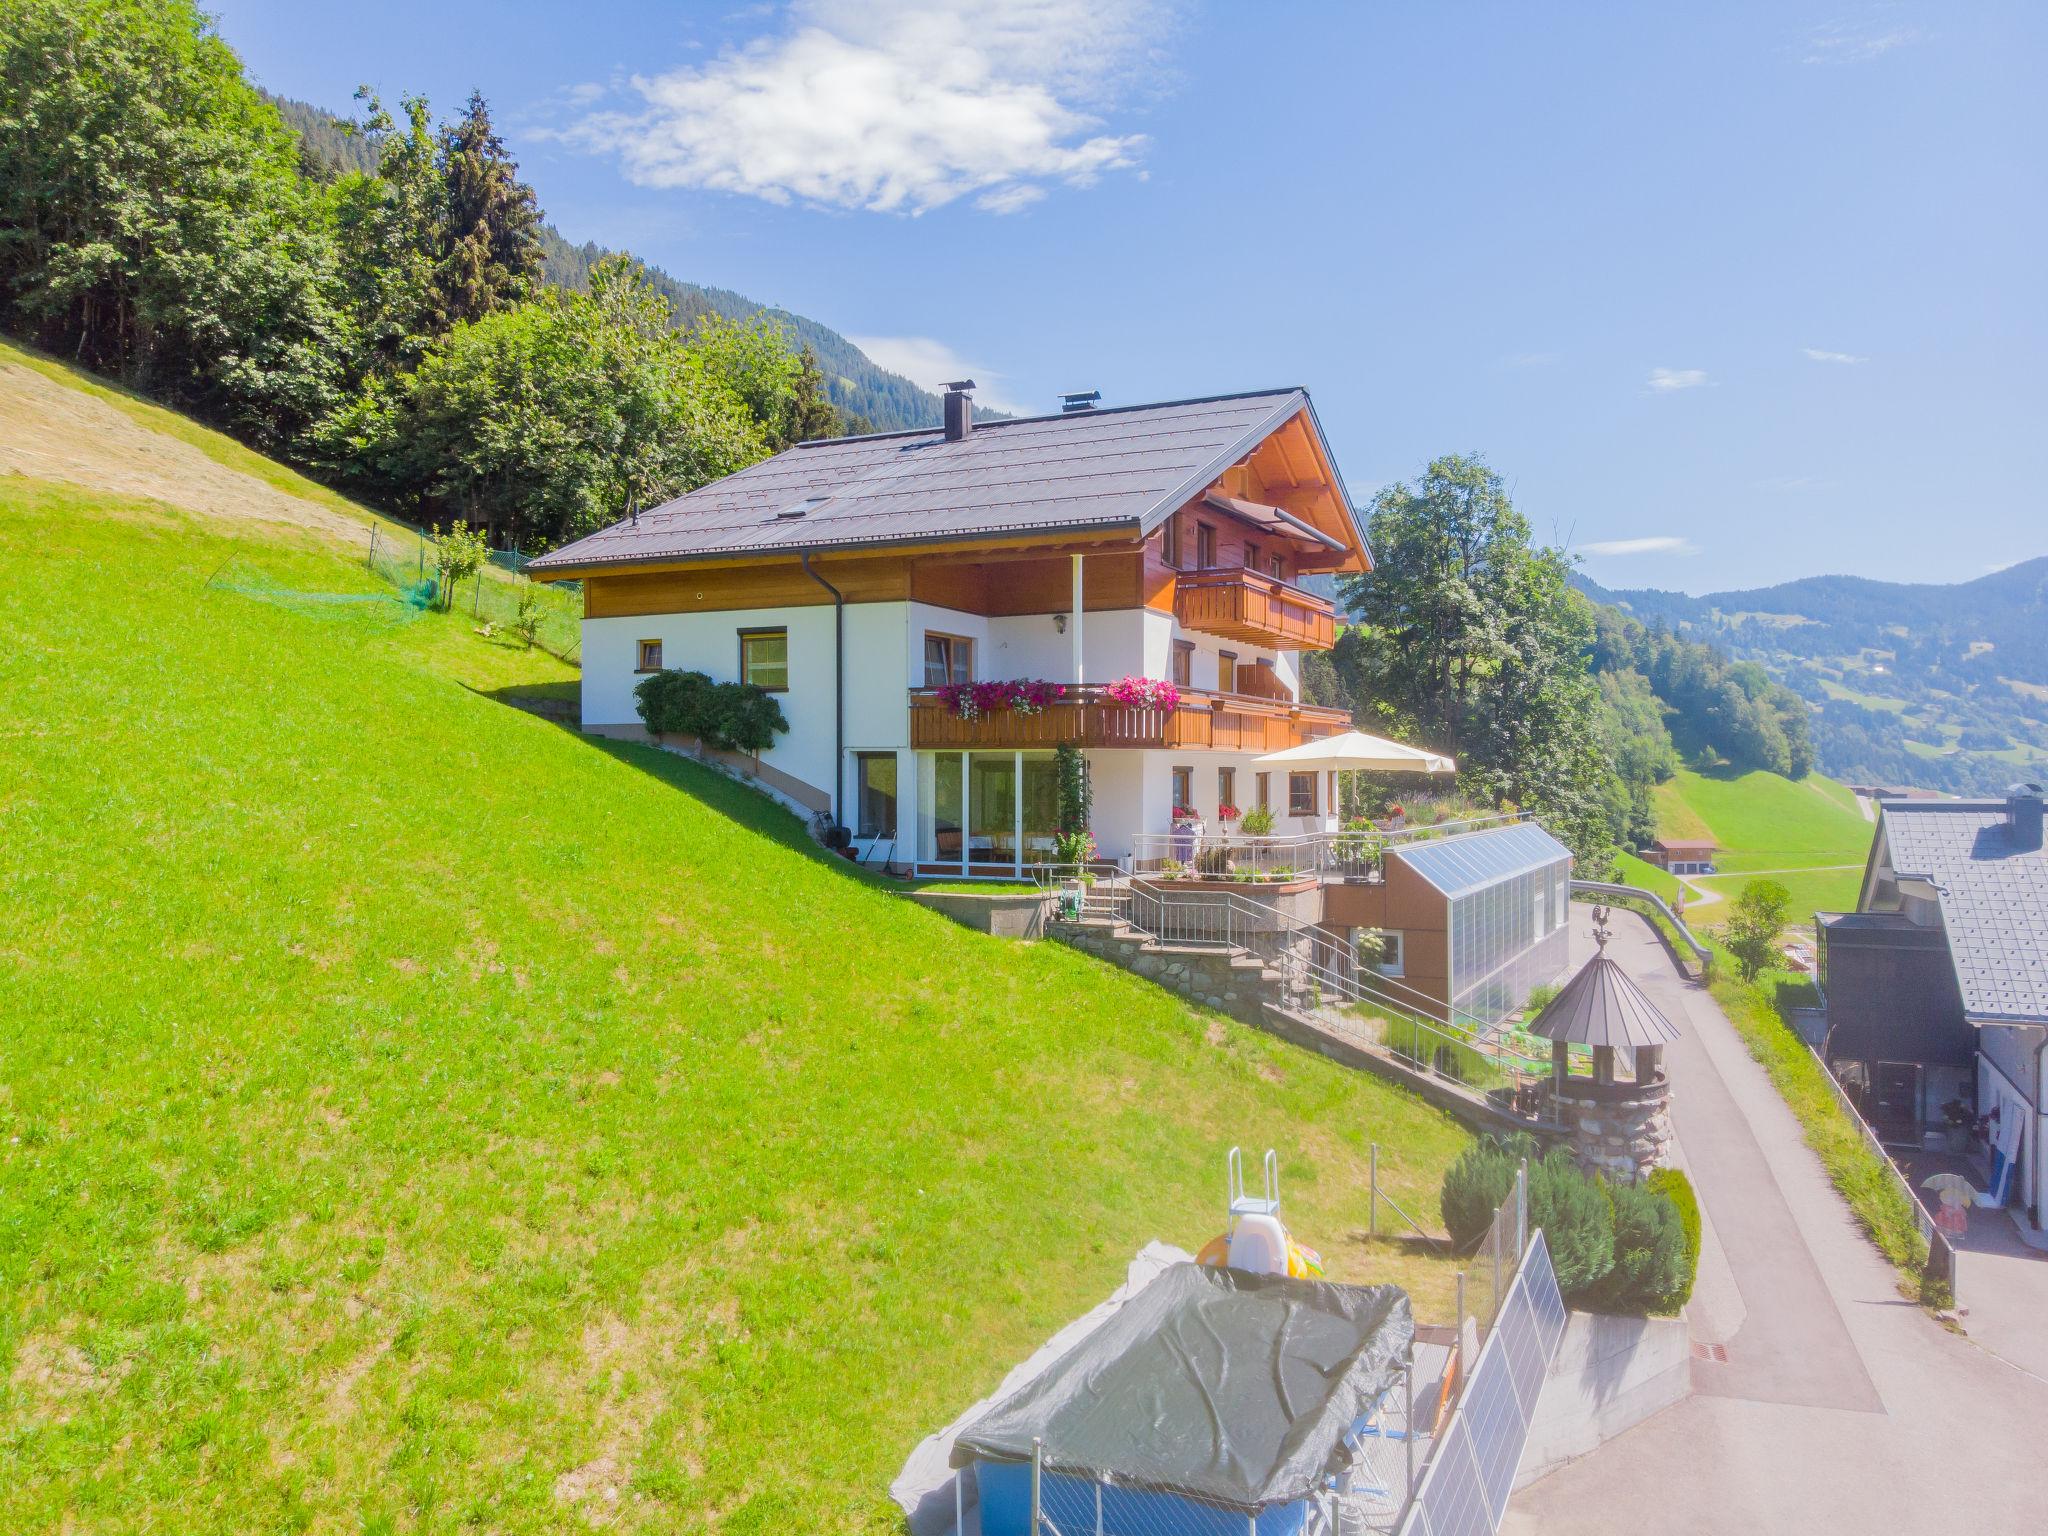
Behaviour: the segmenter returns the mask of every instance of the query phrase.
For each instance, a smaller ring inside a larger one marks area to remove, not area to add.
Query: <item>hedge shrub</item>
[[[1585,1302],[1614,1266],[1614,1209],[1604,1185],[1581,1171],[1569,1150],[1557,1147],[1530,1167],[1528,1223],[1532,1231],[1540,1227],[1544,1232],[1560,1288],[1568,1304]]]
[[[1685,1235],[1676,1205],[1669,1196],[1645,1183],[1608,1186],[1613,1222],[1613,1267],[1587,1297],[1596,1310],[1638,1316],[1675,1310],[1674,1297],[1689,1290]]]
[[[1656,1310],[1673,1312],[1688,1302],[1696,1282],[1702,1246],[1702,1218],[1697,1196],[1686,1174],[1677,1168],[1658,1168],[1649,1175],[1646,1186],[1670,1200],[1679,1219],[1684,1241],[1684,1267],[1681,1282]]]
[[[1455,1248],[1461,1251],[1471,1249],[1484,1237],[1496,1209],[1512,1195],[1516,1171],[1522,1159],[1538,1156],[1533,1138],[1520,1133],[1505,1137],[1482,1136],[1469,1145],[1446,1171],[1440,1193],[1440,1207],[1447,1231]]]
[[[638,711],[651,732],[692,735],[713,749],[758,754],[773,745],[775,735],[789,729],[777,699],[759,687],[740,683],[719,683],[696,671],[664,670],[644,678],[635,688]]]

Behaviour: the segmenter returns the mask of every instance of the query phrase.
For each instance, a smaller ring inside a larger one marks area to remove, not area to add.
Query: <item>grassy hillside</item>
[[[0,625],[0,968],[8,1057],[0,1083],[0,1529],[248,1531],[896,1529],[885,1482],[918,1438],[972,1401],[1060,1323],[1110,1289],[1146,1238],[1197,1245],[1219,1227],[1226,1147],[1280,1148],[1292,1222],[1343,1277],[1408,1279],[1426,1316],[1446,1315],[1449,1270],[1364,1243],[1366,1142],[1401,1201],[1427,1218],[1460,1131],[1413,1100],[1061,948],[976,937],[814,854],[792,821],[743,789],[667,753],[582,740],[493,697],[567,679],[564,663],[479,637],[464,619],[410,616],[319,528],[203,518],[160,502],[0,473],[0,534],[15,553]]]
[[[1722,900],[1692,907],[1692,918],[1712,927],[1748,879],[1767,875],[1791,890],[1793,922],[1807,924],[1815,910],[1853,909],[1873,830],[1845,787],[1816,774],[1797,781],[1762,772],[1726,776],[1684,770],[1654,791],[1661,834],[1679,837],[1712,837],[1722,848],[1715,861],[1722,875],[1689,878],[1690,885]]]

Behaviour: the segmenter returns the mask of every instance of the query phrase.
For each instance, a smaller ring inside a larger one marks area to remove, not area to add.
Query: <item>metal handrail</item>
[[[1439,1065],[1440,1050],[1470,1051],[1507,1076],[1506,1085],[1518,1091],[1550,1076],[1551,1064],[1508,1048],[1491,1025],[1472,1016],[1478,1028],[1458,1024],[1445,1006],[1425,997],[1426,1009],[1407,1003],[1391,1004],[1379,984],[1393,979],[1373,974],[1371,988],[1361,984],[1355,967],[1332,965],[1316,958],[1317,947],[1329,948],[1333,935],[1277,908],[1233,893],[1167,891],[1141,886],[1121,886],[1110,893],[1128,925],[1161,943],[1220,945],[1250,956],[1279,971],[1283,986],[1292,994],[1370,1005],[1391,1016],[1390,1020],[1415,1032],[1413,1052],[1370,1040],[1420,1068],[1462,1083],[1464,1077]]]
[[[1169,862],[1198,875],[1198,861],[1205,855],[1221,853],[1235,875],[1240,857],[1253,872],[1264,874],[1284,870],[1305,874],[1371,881],[1384,877],[1382,859],[1387,848],[1485,828],[1517,824],[1529,818],[1527,812],[1515,811],[1419,826],[1383,830],[1347,828],[1306,833],[1257,835],[1234,832],[1135,832],[1128,866],[1134,876],[1161,875]]]

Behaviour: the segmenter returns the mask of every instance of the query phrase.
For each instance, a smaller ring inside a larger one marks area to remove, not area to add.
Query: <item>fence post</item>
[[[1488,1328],[1490,1332],[1498,1318],[1500,1309],[1502,1274],[1502,1255],[1501,1212],[1497,1212],[1492,1235],[1492,1290],[1489,1300],[1489,1319]]]
[[[1377,1237],[1377,1142],[1370,1145],[1370,1162],[1369,1237]]]
[[[374,566],[377,543],[378,529],[376,524],[372,523],[370,527],[370,533],[369,550],[366,559],[366,569],[374,570]]]
[[[1526,1246],[1527,1237],[1528,1161],[1526,1157],[1521,1160],[1518,1170],[1516,1186],[1517,1212],[1516,1240],[1515,1251],[1517,1268]]]
[[[1041,1491],[1042,1437],[1033,1437],[1030,1491],[1030,1522],[1028,1536],[1039,1536],[1041,1528]]]
[[[1412,1500],[1415,1477],[1415,1439],[1413,1361],[1411,1357],[1404,1370],[1404,1442],[1406,1473],[1406,1494]]]

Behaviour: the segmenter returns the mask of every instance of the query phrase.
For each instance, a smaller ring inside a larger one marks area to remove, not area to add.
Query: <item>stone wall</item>
[[[1266,1002],[1282,1003],[1284,989],[1278,976],[1248,957],[1211,947],[1169,945],[1153,942],[1134,930],[1109,921],[1085,919],[1079,922],[1051,921],[1044,926],[1047,935],[1153,981],[1185,997],[1251,1023],[1260,1023]]]
[[[1632,1182],[1665,1162],[1672,1141],[1669,1081],[1661,1077],[1649,1084],[1572,1082],[1562,1093],[1552,1092],[1553,1107],[1579,1164],[1585,1171]]]

